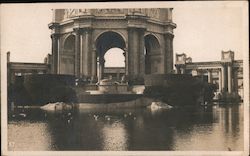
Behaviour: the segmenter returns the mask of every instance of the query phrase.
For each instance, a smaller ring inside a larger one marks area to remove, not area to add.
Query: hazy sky
[[[246,24],[247,14],[246,10],[247,2],[240,2],[188,2],[155,3],[151,2],[150,7],[173,7],[173,21],[177,24],[177,28],[174,31],[175,36],[174,41],[174,53],[184,53],[193,58],[193,61],[213,61],[221,59],[221,50],[234,50],[236,59],[242,59],[244,54],[248,50],[245,42],[247,33],[248,26]],[[50,31],[48,28],[48,23],[50,23],[52,19],[52,8],[56,8],[79,7],[79,5],[63,5],[44,4],[20,5],[9,4],[1,6],[1,53],[11,52],[11,61],[16,62],[43,62],[44,57],[49,53],[51,53],[51,46]],[[140,6],[146,7],[141,3],[134,4],[128,3],[124,4],[116,3],[117,7]],[[83,5],[83,8],[89,5]],[[111,6],[105,5],[106,8]],[[90,8],[96,5],[93,4]]]

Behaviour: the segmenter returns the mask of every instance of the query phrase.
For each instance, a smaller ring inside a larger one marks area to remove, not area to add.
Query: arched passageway
[[[119,53],[123,52],[121,53],[124,55],[124,51],[123,50],[125,47],[125,42],[122,36],[119,34],[115,32],[110,31],[102,34],[97,38],[96,42],[97,60],[97,76],[99,80],[105,78],[107,78],[103,76],[106,74],[104,74],[106,64],[107,63],[104,62],[109,61],[111,62],[107,62],[110,65],[107,66],[110,66],[111,63],[112,65],[112,60],[121,65],[118,66],[121,67],[125,68],[124,65],[125,67],[124,59],[115,57],[111,58],[110,56],[109,60],[105,60],[106,57],[104,57],[107,52],[108,54],[111,50],[113,54],[114,53],[116,52]],[[122,57],[125,58],[124,56]],[[107,73],[106,75],[107,76]]]

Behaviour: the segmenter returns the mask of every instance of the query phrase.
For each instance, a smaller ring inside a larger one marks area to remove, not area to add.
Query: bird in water
[[[111,118],[111,116],[107,115],[105,115],[105,119],[107,119],[109,121]]]
[[[25,118],[27,115],[24,113],[19,113],[19,116]]]
[[[94,119],[97,120],[98,120],[99,115],[98,117],[98,115],[94,115]]]

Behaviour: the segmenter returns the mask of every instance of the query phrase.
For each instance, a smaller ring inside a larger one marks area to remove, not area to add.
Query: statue
[[[121,83],[123,83],[123,84],[127,82],[126,77],[124,74],[121,79]]]

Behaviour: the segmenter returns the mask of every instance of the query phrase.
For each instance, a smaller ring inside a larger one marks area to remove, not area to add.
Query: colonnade
[[[229,92],[227,93],[237,92],[238,88],[237,72],[237,68],[235,67],[233,67],[232,63],[221,63],[221,66],[217,68],[200,69],[196,72],[201,72],[205,73],[206,71],[208,78],[208,83],[213,83],[213,74],[215,71],[218,75],[218,82],[219,92]]]
[[[74,48],[74,56],[71,58],[73,62],[72,72],[76,77],[81,78],[85,76],[87,77],[91,77],[91,79],[96,81],[103,78],[104,66],[105,62],[104,57],[105,51],[107,47],[103,49],[96,45],[102,45],[104,41],[100,41],[100,43],[92,39],[97,38],[93,34],[93,29],[89,28],[74,28],[72,34],[74,34],[74,42],[73,40]],[[112,45],[123,49],[125,58],[125,75],[130,79],[138,80],[138,81],[142,80],[145,74],[145,56],[144,52],[145,48],[145,33],[146,29],[142,28],[128,27],[128,38],[126,42],[124,39],[124,47],[118,47],[121,45]],[[152,74],[153,72],[163,74],[172,72],[172,66],[173,62],[172,58],[173,54],[173,50],[172,46],[173,40],[173,35],[165,35],[164,40],[165,44],[162,52],[157,53],[157,55],[161,55],[162,60],[158,61],[157,69],[156,72],[151,69],[149,74]],[[60,63],[61,62],[60,58],[67,54],[62,54],[64,49],[64,45],[59,45],[63,43],[60,34],[51,34],[52,42],[52,54],[53,58],[52,69],[52,73],[57,74],[65,73],[60,67]],[[102,34],[108,35],[109,32],[105,32]],[[115,32],[110,33],[114,33],[119,34]],[[107,48],[112,48],[111,46]]]

